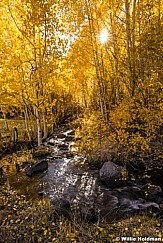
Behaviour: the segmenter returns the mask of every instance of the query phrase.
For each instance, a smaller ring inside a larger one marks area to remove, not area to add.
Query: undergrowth
[[[94,111],[88,114],[84,114],[84,116],[76,121],[76,128],[78,124],[77,135],[82,138],[77,143],[80,152],[85,154],[88,163],[93,164],[100,167],[105,162],[111,160],[125,165],[136,159],[146,164],[147,167],[152,165],[148,163],[155,161],[157,165],[156,166],[160,165],[163,155],[162,143],[163,141],[162,127],[163,119],[163,107],[159,105],[152,106],[152,104],[146,107],[140,105],[137,100],[134,100],[129,103],[125,101],[118,105],[110,111],[108,121],[104,120],[104,119],[100,112]]]

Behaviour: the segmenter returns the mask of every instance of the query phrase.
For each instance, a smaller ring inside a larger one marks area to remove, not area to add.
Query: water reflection
[[[86,171],[75,165],[84,163],[85,159],[84,157],[75,155],[70,158],[66,158],[67,154],[69,154],[76,150],[74,146],[74,141],[72,141],[73,135],[73,130],[62,131],[53,135],[53,137],[46,141],[46,145],[50,147],[51,151],[51,155],[47,157],[48,165],[48,171],[36,176],[32,177],[27,177],[24,172],[17,172],[13,170],[13,173],[8,173],[8,179],[10,183],[18,192],[18,193],[26,195],[28,199],[29,198],[34,200],[38,198],[40,193],[52,200],[63,197],[71,202],[72,207],[76,205],[82,201],[84,203],[89,200],[96,190],[96,183],[98,176],[98,172]],[[70,139],[67,139],[68,135]]]

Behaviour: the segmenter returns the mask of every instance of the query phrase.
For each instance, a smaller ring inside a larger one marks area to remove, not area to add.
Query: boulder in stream
[[[105,183],[108,186],[114,186],[114,185],[116,181],[121,179],[122,174],[122,170],[121,167],[112,162],[108,161],[110,162],[105,162],[100,170],[100,173],[99,171],[101,181]]]
[[[65,150],[63,151],[68,150],[68,145],[66,144],[59,144],[58,147],[60,150]]]
[[[70,136],[72,135],[68,136],[65,138],[66,143],[67,142],[72,141],[74,140],[74,136]]]
[[[67,136],[66,135],[62,133],[58,133],[57,136],[58,137],[56,138],[63,139]]]
[[[104,192],[99,195],[96,201],[96,211],[98,210],[99,213],[102,219],[103,217],[108,220],[109,220],[116,217],[120,217],[127,214],[128,215],[133,215],[142,214],[150,212],[159,214],[161,210],[158,204],[154,202],[148,201],[142,198],[138,198],[133,194],[132,196],[132,192],[128,194],[128,191],[122,191],[120,192],[116,190],[105,190]]]
[[[48,162],[46,160],[42,160],[40,161],[35,164],[31,166],[26,169],[26,175],[31,176],[38,173],[42,172],[48,169]]]

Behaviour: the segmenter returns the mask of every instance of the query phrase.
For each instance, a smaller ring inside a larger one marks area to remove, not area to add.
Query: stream
[[[99,177],[99,170],[84,169],[85,158],[74,153],[77,149],[75,146],[75,138],[74,131],[69,129],[69,131],[66,126],[61,126],[53,135],[45,141],[44,145],[49,147],[51,154],[45,158],[48,163],[48,170],[35,176],[29,177],[26,175],[24,171],[9,173],[7,176],[10,184],[17,192],[24,195],[29,199],[36,200],[42,196],[49,198],[52,202],[58,199],[63,199],[70,202],[71,208],[74,212],[80,212],[92,220],[92,217],[102,215],[102,216],[113,215],[116,213],[135,213],[152,208],[156,211],[160,212],[160,204],[163,205],[163,197],[159,185],[154,186],[157,195],[152,194],[153,198],[149,198],[145,195],[149,194],[148,189],[150,184],[148,183],[147,187],[142,193],[142,189],[145,186],[142,181],[131,181],[127,184],[115,189],[111,189],[103,185]],[[156,195],[157,200],[153,199]]]

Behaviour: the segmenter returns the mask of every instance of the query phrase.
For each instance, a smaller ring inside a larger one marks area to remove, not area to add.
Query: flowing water
[[[48,162],[48,170],[42,173],[32,177],[25,176],[25,172],[18,172],[8,173],[8,178],[10,183],[18,192],[18,193],[26,195],[29,199],[37,199],[40,193],[41,194],[53,201],[57,198],[63,198],[68,200],[71,204],[73,208],[77,208],[79,204],[88,205],[93,207],[95,196],[100,192],[100,188],[98,174],[98,170],[84,170],[81,165],[85,163],[85,158],[81,156],[73,155],[73,151],[77,150],[74,146],[74,135],[70,135],[74,132],[71,130],[67,130],[63,127],[53,135],[53,137],[49,139],[44,144],[49,147],[51,151],[50,157],[49,155],[46,159]]]
[[[65,126],[63,126],[56,131],[51,138],[47,139],[45,145],[49,147],[51,151],[51,154],[45,158],[48,162],[48,170],[40,174],[30,177],[26,176],[24,171],[8,173],[8,179],[11,185],[18,193],[23,194],[28,198],[34,200],[43,195],[53,201],[59,198],[65,199],[69,201],[72,209],[76,211],[82,208],[82,209],[90,211],[92,209],[98,212],[103,212],[104,216],[114,209],[119,210],[120,207],[124,212],[132,210],[137,210],[152,206],[156,208],[158,207],[155,203],[147,202],[139,196],[140,191],[140,187],[134,186],[121,187],[120,189],[112,190],[105,187],[101,182],[99,178],[99,171],[97,170],[84,169],[85,158],[83,156],[79,156],[74,153],[77,149],[74,142],[75,141],[74,132],[71,130],[67,130]],[[137,191],[138,195],[133,194],[133,189]]]

